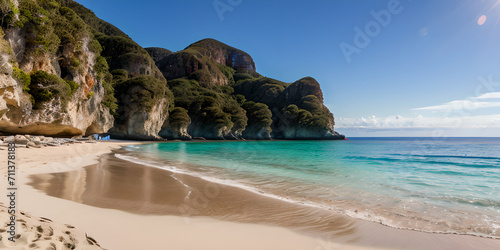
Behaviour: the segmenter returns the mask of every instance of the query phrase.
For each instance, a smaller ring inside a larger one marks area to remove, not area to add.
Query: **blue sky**
[[[417,0],[314,0],[310,1],[286,0],[267,1],[255,0],[182,0],[177,1],[77,0],[95,12],[97,16],[117,26],[144,47],[162,47],[175,51],[181,50],[190,44],[204,38],[213,38],[248,52],[254,59],[258,73],[290,83],[306,76],[312,76],[320,82],[324,93],[325,103],[336,116],[336,130],[349,136],[500,136],[500,1],[494,0]],[[348,44],[358,52],[347,56],[340,47]],[[362,36],[356,30],[362,30]]]

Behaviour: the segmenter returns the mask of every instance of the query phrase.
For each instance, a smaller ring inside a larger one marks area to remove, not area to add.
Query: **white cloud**
[[[477,99],[500,99],[500,92],[493,92],[489,93],[483,94],[477,97]]]
[[[459,100],[451,101],[440,105],[430,106],[411,109],[414,110],[421,110],[444,111],[470,110],[487,108],[491,108],[500,107],[500,101],[491,102],[489,101],[478,101],[485,99],[500,99],[500,92],[493,92],[489,93],[483,94],[482,95],[475,97],[468,98],[464,100]]]
[[[446,128],[476,129],[489,128],[500,128],[500,114],[495,114],[493,115],[463,116],[459,117],[447,117],[443,118],[435,117],[425,117],[421,115],[416,115],[412,117],[405,117],[398,115],[379,118],[374,116],[357,118],[336,118],[336,128],[374,129],[413,129]]]
[[[455,100],[457,101],[453,101],[440,105],[432,106],[417,108],[411,109],[414,110],[430,110],[439,111],[460,110],[469,110],[485,108],[500,107],[500,102],[479,102],[468,100]]]
[[[335,118],[336,123],[335,127],[340,132],[355,136],[434,136],[435,134],[451,136],[500,136],[500,113],[497,109],[493,109],[482,115],[477,114],[473,116],[472,110],[500,107],[500,92],[491,92],[462,100],[458,100],[452,101],[439,105],[416,108],[411,110],[426,111],[433,111],[431,116],[416,114],[411,117],[404,117],[400,115],[393,115],[385,117],[377,117],[373,115],[368,117],[354,118]]]

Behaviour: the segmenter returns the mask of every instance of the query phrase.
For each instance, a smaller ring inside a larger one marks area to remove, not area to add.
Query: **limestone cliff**
[[[248,53],[212,39],[198,41],[175,53],[163,48],[143,48],[118,28],[100,19],[90,10],[71,0],[7,0],[0,2],[0,12],[2,18],[0,33],[0,134],[34,134],[56,136],[70,136],[100,133],[108,133],[114,138],[147,140],[204,138],[209,139],[343,139],[334,130],[334,119],[332,114],[323,104],[323,96],[319,83],[311,77],[301,79],[291,84],[264,77],[257,73],[254,61]]]
[[[2,2],[1,14],[4,18],[1,25],[0,40],[0,134],[25,133],[46,135],[71,136],[98,133],[112,132],[117,136],[140,139],[159,139],[158,134],[168,115],[168,108],[172,101],[165,79],[153,60],[145,50],[117,28],[97,18],[94,13],[74,1],[66,0],[11,0]],[[132,96],[147,98],[148,84],[148,77],[155,79],[155,84],[162,85],[164,90],[151,96],[155,102],[149,107],[142,105],[150,100],[138,102]],[[122,84],[126,85],[129,80],[134,82],[133,89],[123,90]],[[115,86],[120,88],[119,94],[115,93]]]
[[[150,48],[150,53],[157,59],[156,63],[163,74],[169,81],[177,78],[186,77],[197,80],[202,86],[219,86],[234,83],[232,75],[225,72],[227,68],[234,69],[239,73],[244,73],[257,74],[255,70],[255,64],[250,56],[245,52],[229,46],[213,39],[204,39],[189,46],[185,49],[176,53],[172,53],[161,57],[155,56],[159,53],[158,48]]]
[[[93,36],[82,21],[77,19],[75,13],[68,9],[51,9],[36,2],[20,1],[11,1],[10,9],[5,18],[0,33],[0,59],[1,69],[0,84],[0,116],[1,133],[24,133],[49,135],[68,136],[107,131],[113,124],[113,118],[110,114],[109,107],[102,104],[105,97],[104,81],[96,70],[97,61],[99,54],[98,48],[95,49]],[[67,24],[71,29],[65,31],[57,30],[56,26],[63,23]],[[30,75],[38,72],[37,79],[31,79]]]
[[[255,71],[255,65],[253,59],[245,52],[212,39],[204,39],[189,46],[183,50],[175,53],[159,48],[150,48],[146,49],[155,60],[160,70],[169,81],[168,85],[174,95],[174,102],[176,107],[181,107],[189,118],[189,123],[184,123],[181,132],[180,127],[164,126],[161,133],[164,137],[173,139],[184,138],[188,136],[214,139],[343,139],[334,130],[334,119],[332,114],[323,104],[323,96],[319,83],[311,77],[307,77],[290,84],[269,78],[263,77]],[[173,123],[171,118],[168,123]]]
[[[73,1],[59,0],[63,6],[67,6],[76,12],[92,29],[96,39],[103,48],[101,55],[106,59],[109,69],[107,77],[116,89],[114,96],[116,100],[117,109],[114,115],[116,119],[113,127],[108,133],[117,138],[139,139],[143,140],[152,139],[160,139],[158,134],[168,116],[168,111],[173,98],[170,91],[166,85],[166,80],[147,51],[116,27],[96,17],[92,11]]]
[[[191,123],[191,120],[188,114],[187,110],[180,107],[176,107],[170,112],[169,117],[165,122],[159,134],[162,138],[179,139],[188,140],[193,138],[188,132],[188,127]]]
[[[305,77],[289,85],[277,99],[282,103],[272,110],[275,110],[273,128],[275,138],[292,139],[341,139],[345,138],[333,130],[335,124],[333,115],[323,103],[323,95],[319,84],[313,77]]]
[[[165,83],[151,76],[140,76],[119,83],[115,85],[115,89],[118,101],[118,113],[114,127],[109,132],[114,138],[127,139],[147,140],[154,139],[161,139],[158,134],[168,116],[168,111],[172,97]]]

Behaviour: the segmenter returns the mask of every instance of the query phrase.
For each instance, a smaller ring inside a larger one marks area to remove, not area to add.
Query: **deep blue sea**
[[[440,232],[479,235],[500,238],[500,138],[351,138],[344,141],[229,141],[207,142],[172,142],[127,146],[130,154],[116,155],[121,158],[204,178],[208,180],[244,188],[257,193],[284,200],[303,204],[361,219],[378,222],[389,226],[431,232]]]

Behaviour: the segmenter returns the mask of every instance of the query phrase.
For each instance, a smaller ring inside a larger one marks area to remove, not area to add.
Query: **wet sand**
[[[372,247],[389,249],[500,249],[500,240],[461,235],[435,234],[391,228],[375,223],[360,220],[336,214],[331,211],[288,202],[257,194],[238,188],[207,181],[200,178],[136,164],[116,158],[113,153],[102,156],[97,164],[67,172],[31,175],[29,185],[51,196],[101,208],[116,209],[142,215],[169,215],[180,216],[187,222],[193,218],[210,217],[226,221],[260,224],[287,228],[318,239],[317,249],[341,249],[347,246]]]

